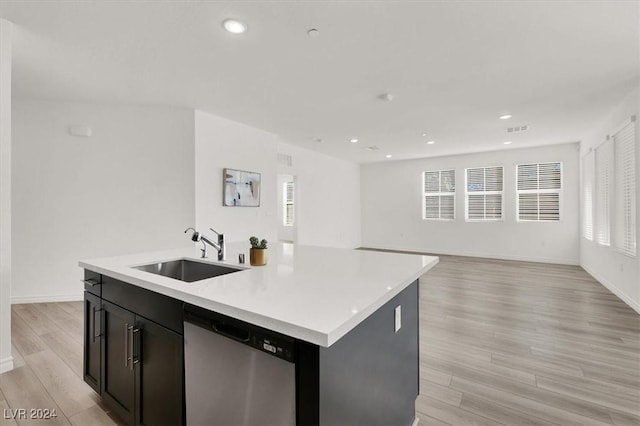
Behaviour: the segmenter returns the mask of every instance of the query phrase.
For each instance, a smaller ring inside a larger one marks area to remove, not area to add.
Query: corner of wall
[[[11,145],[12,141],[11,126],[11,95],[12,39],[12,23],[0,18],[0,233],[2,237],[0,241],[0,374],[13,369],[13,359],[11,355],[11,292],[12,280],[11,195]]]

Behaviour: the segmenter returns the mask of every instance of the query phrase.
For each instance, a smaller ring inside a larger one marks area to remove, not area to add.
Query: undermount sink
[[[168,277],[186,282],[192,282],[219,276],[240,271],[241,269],[230,268],[225,266],[200,262],[184,259],[169,261],[132,267],[135,269]]]

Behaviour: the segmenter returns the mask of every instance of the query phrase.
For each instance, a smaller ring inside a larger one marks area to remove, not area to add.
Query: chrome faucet
[[[195,242],[202,242],[203,246],[201,250],[202,258],[207,258],[207,243],[213,247],[217,250],[218,260],[225,260],[226,255],[225,250],[224,235],[215,231],[211,228],[208,228],[217,235],[217,242],[213,241],[205,235],[197,231],[194,228],[190,227],[183,232],[186,233],[190,230],[194,231],[193,232],[191,240]]]

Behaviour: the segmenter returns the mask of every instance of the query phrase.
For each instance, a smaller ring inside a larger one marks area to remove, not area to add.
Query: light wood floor
[[[420,280],[421,393],[415,406],[421,425],[549,425],[595,424],[640,425],[640,316],[578,267],[445,256],[441,256],[441,262]],[[13,305],[12,323],[15,369],[0,376],[0,409],[35,408],[56,409],[58,416],[55,420],[17,420],[18,424],[113,425],[117,422],[100,403],[98,397],[82,380],[82,302]],[[0,425],[15,423],[0,416]]]
[[[640,425],[640,316],[579,267],[446,256],[440,256],[440,263],[420,280],[420,340],[421,392],[416,404],[420,424],[483,425],[499,424],[510,425],[603,425]]]
[[[57,425],[67,425],[71,424],[81,426],[106,425],[115,425],[119,422],[111,418],[106,408],[101,405],[100,399],[95,393],[82,379],[83,302],[24,304],[12,306],[12,346],[15,369],[0,376],[0,425]],[[42,409],[55,410],[57,418],[45,420],[30,417],[30,409]],[[26,419],[5,419],[12,416],[10,410],[26,409]]]

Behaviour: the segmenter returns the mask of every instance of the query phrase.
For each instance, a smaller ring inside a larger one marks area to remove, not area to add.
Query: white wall
[[[225,234],[226,241],[247,241],[247,250],[249,246],[248,239],[252,235],[275,242],[277,238],[276,163],[276,136],[261,130],[200,111],[195,111],[195,227],[200,231],[213,237],[209,227]],[[223,185],[222,177],[224,167],[261,173],[261,198],[259,207],[223,207]],[[237,256],[237,253],[229,253],[229,256]]]
[[[11,355],[11,301],[12,261],[11,204],[11,140],[12,136],[11,115],[11,82],[12,50],[11,38],[12,24],[7,21],[0,19],[0,236],[0,369],[0,373],[11,370],[13,366],[13,359]]]
[[[580,235],[580,263],[583,268],[614,293],[640,313],[640,253],[634,258],[619,253],[612,247],[601,246],[593,241],[588,241]],[[628,95],[608,116],[604,117],[592,133],[581,142],[581,157],[603,142],[608,135],[625,120],[635,114],[639,120],[640,90],[637,88]],[[637,206],[640,207],[640,143],[640,126],[636,123],[636,194]],[[636,241],[640,243],[640,208],[637,208],[636,229]]]
[[[83,103],[13,100],[13,301],[67,300],[81,297],[83,289],[81,282],[82,272],[77,263],[80,259],[170,248],[192,244],[183,234],[184,229],[194,223],[194,187],[193,111],[183,109],[142,107]],[[87,138],[70,136],[67,129],[71,125],[90,125],[94,135]]]
[[[571,264],[577,264],[579,259],[578,237],[579,233],[579,177],[578,144],[574,143],[535,148],[515,149],[492,152],[362,165],[361,170],[362,245],[366,247],[495,258]],[[559,161],[563,163],[563,187],[561,206],[561,221],[556,223],[516,222],[516,164]],[[504,220],[499,222],[476,223],[465,222],[465,168],[504,165]],[[422,171],[456,169],[456,219],[452,221],[422,221]]]
[[[285,143],[278,143],[278,152],[292,157],[292,166],[278,165],[278,173],[295,175],[296,179],[296,243],[300,244],[347,248],[355,248],[361,246],[360,211],[360,166],[356,164]]]
[[[252,235],[272,241],[278,240],[278,211],[281,207],[278,201],[278,173],[296,175],[296,211],[297,243],[301,244],[353,248],[360,245],[359,212],[359,165],[280,142],[276,136],[270,133],[200,111],[195,111],[196,179],[196,228],[203,231],[210,227],[224,233],[227,241],[245,241]],[[226,167],[262,173],[261,207],[222,207],[222,170]],[[277,165],[277,153],[292,155],[293,167]],[[232,257],[238,253],[228,253]]]

